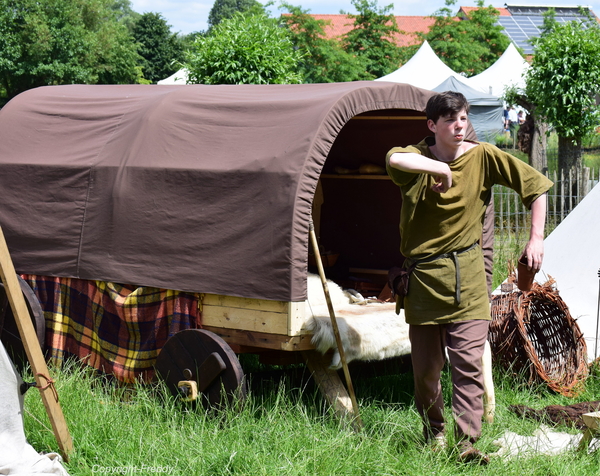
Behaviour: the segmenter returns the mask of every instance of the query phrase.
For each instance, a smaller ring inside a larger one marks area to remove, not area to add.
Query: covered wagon
[[[186,329],[200,329],[225,341],[227,351],[217,350],[222,358],[207,364],[215,374],[241,351],[265,355],[296,351],[311,356],[311,336],[306,324],[307,273],[309,266],[309,223],[313,216],[323,254],[337,256],[338,276],[345,286],[378,293],[384,286],[388,268],[401,262],[398,227],[401,195],[383,170],[385,154],[392,146],[412,144],[428,134],[423,110],[432,92],[402,84],[379,82],[351,82],[338,84],[183,86],[128,85],[120,86],[49,86],[28,91],[11,100],[0,112],[0,221],[17,271],[29,283],[44,308],[48,352],[92,355],[88,362],[125,379],[152,375],[157,356],[172,338]],[[160,326],[154,314],[141,323],[141,310],[152,299],[141,293],[124,321],[115,326],[116,312],[98,318],[98,293],[115,295],[114,301],[125,300],[140,289],[149,289],[160,301],[152,312],[162,313]],[[75,304],[56,297],[68,287],[70,299],[87,296],[79,320]],[[208,356],[215,354],[203,339],[173,344],[182,351],[207,346]],[[194,378],[197,370],[174,364],[173,379]],[[166,311],[164,299],[180,300]]]

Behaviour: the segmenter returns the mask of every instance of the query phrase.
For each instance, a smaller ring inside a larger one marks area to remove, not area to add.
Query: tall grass
[[[493,457],[488,467],[457,464],[451,450],[437,453],[426,448],[421,439],[421,425],[412,400],[412,377],[410,373],[395,371],[390,363],[386,371],[377,370],[359,373],[360,378],[354,382],[364,427],[360,433],[353,432],[332,416],[305,373],[299,368],[262,381],[253,371],[248,373],[253,388],[242,408],[212,412],[178,402],[159,384],[121,388],[76,365],[54,372],[63,410],[74,442],[75,450],[66,466],[72,476],[107,474],[168,474],[185,476],[246,475],[521,475],[597,475],[600,471],[600,455],[571,452],[562,455],[509,458]],[[538,423],[519,418],[507,408],[511,404],[523,404],[538,408],[551,404],[569,404],[575,401],[550,393],[544,385],[529,385],[520,377],[495,369],[497,408],[495,423],[484,425],[483,434],[478,446],[488,452],[496,451],[495,441],[507,431],[529,436],[539,427]],[[25,426],[29,441],[38,450],[55,451],[57,447],[37,390],[30,390],[25,397]],[[594,400],[600,391],[600,379],[596,373],[588,379],[586,392],[576,401]],[[444,372],[445,401],[450,404],[449,375]],[[560,428],[572,434],[577,431]]]

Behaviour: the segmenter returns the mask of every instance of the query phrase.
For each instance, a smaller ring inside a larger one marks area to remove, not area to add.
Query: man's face
[[[435,134],[436,140],[436,145],[455,147],[462,144],[468,125],[468,113],[463,109],[459,113],[440,117],[435,123],[431,120],[428,120],[428,127]]]

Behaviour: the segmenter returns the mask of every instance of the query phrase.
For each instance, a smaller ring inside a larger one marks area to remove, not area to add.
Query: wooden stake
[[[309,233],[312,245],[314,250],[316,263],[322,283],[330,316],[332,327],[336,341],[348,390],[353,408],[355,429],[362,429],[362,422],[360,418],[358,405],[353,387],[341,338],[327,283],[322,262],[312,219],[309,224]]]
[[[74,448],[58,399],[58,395],[51,378],[30,316],[25,302],[1,226],[0,229],[0,274],[21,338],[39,390],[63,458],[68,462],[68,457]]]

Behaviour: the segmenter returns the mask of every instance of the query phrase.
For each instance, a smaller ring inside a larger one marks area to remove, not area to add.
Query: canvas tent
[[[478,91],[474,89],[453,77],[449,77],[444,81],[433,89],[433,91],[440,92],[451,90],[462,93],[467,99],[470,105],[470,109],[469,118],[474,128],[479,140],[493,143],[496,135],[501,133],[503,125],[503,104],[500,98]]]
[[[157,82],[157,84],[162,85],[168,85],[179,84],[183,85],[187,84],[188,76],[188,69],[182,68],[168,77],[164,79]]]
[[[408,145],[428,133],[423,110],[432,92],[402,84],[369,81],[330,84],[182,86],[131,85],[114,86],[78,85],[41,87],[18,95],[0,111],[0,220],[17,272],[107,281],[178,290],[270,300],[303,301],[306,297],[308,233],[312,202],[320,178],[325,192],[320,236],[326,245],[341,236],[338,244],[356,267],[385,269],[399,257],[398,219],[401,196],[386,175],[375,181],[353,176],[340,181],[333,170],[340,165],[352,170],[365,161],[383,165],[385,154],[393,145]]]
[[[404,65],[397,70],[387,75],[376,79],[375,81],[387,81],[410,84],[414,86],[431,90],[438,85],[448,77],[453,77],[462,82],[466,82],[466,78],[455,72],[449,67],[443,63],[435,53],[427,41],[426,40],[412,58]]]
[[[568,215],[544,241],[545,251],[542,269],[535,279],[542,284],[548,277],[554,278],[561,297],[569,308],[572,317],[576,319],[586,341],[589,360],[599,357],[593,353],[596,345],[599,293],[600,250],[598,246],[599,232],[597,226],[600,222],[600,186],[595,186],[591,191]]]
[[[525,85],[524,76],[529,67],[512,42],[499,59],[483,72],[468,79],[468,84],[475,89],[487,94],[498,96],[502,96],[506,87],[513,85],[522,89]]]

